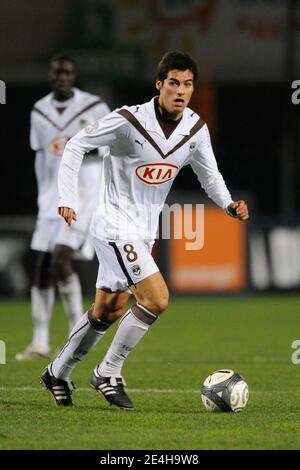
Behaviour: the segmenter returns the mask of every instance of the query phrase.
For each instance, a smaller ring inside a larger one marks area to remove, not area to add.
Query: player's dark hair
[[[197,66],[194,60],[189,54],[176,51],[172,51],[165,53],[158,65],[157,72],[157,80],[164,81],[167,77],[169,71],[174,69],[184,71],[189,70],[193,73],[194,77],[194,81],[196,81],[198,74]]]
[[[51,58],[50,63],[51,65],[54,62],[61,62],[65,61],[73,64],[74,68],[76,65],[74,59],[69,56],[65,54],[56,54]]]

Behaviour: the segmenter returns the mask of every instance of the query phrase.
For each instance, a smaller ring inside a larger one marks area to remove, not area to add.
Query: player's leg
[[[169,296],[167,286],[152,257],[149,248],[141,242],[115,246],[115,252],[128,282],[131,280],[130,289],[135,296],[136,302],[127,312],[121,320],[117,331],[102,363],[95,368],[93,374],[92,383],[95,388],[104,395],[108,401],[120,407],[129,409],[134,407],[124,390],[125,381],[121,375],[122,367],[130,351],[132,351],[141,340],[159,315],[167,308]],[[134,284],[132,282],[132,276],[145,277]]]
[[[97,289],[95,304],[90,308],[88,312],[81,317],[74,327],[67,342],[62,350],[53,362],[43,372],[41,380],[54,396],[55,400],[58,405],[68,406],[72,404],[71,395],[74,385],[70,380],[70,374],[78,363],[98,342],[103,336],[108,328],[124,313],[124,309],[128,301],[129,295],[127,292],[110,292]],[[97,315],[94,314],[96,308]]]
[[[102,362],[97,368],[97,373],[101,376],[105,377],[116,376],[121,376],[121,370],[125,360],[128,355],[144,336],[149,328],[163,311],[167,308],[168,302],[168,290],[165,282],[160,272],[156,272],[145,279],[139,282],[134,286],[129,286],[137,301],[128,311],[121,321],[112,343]]]
[[[57,283],[58,290],[60,294],[66,315],[69,321],[69,333],[73,328],[77,321],[82,315],[84,311],[83,306],[81,284],[78,274],[73,270],[72,259],[74,252],[78,252],[87,240],[88,234],[85,226],[80,226],[80,229],[76,226],[67,227],[63,219],[60,219],[60,227],[56,235],[55,246],[53,252],[52,262],[53,270]],[[92,251],[92,256],[86,259],[91,259],[94,255],[94,251]]]
[[[64,307],[64,310],[69,321],[69,331],[71,331],[76,323],[83,313],[83,306],[81,285],[78,274],[74,270],[72,264],[72,259],[74,251],[72,247],[60,244],[57,244],[54,249],[52,256],[52,266],[55,279],[57,283],[58,290]]]
[[[50,324],[55,296],[54,283],[51,268],[51,253],[47,252],[40,252],[38,255],[36,274],[31,292],[32,316],[34,325],[32,345],[37,347],[39,346],[46,350],[50,351],[49,333],[50,329]]]
[[[121,374],[122,367],[130,351],[134,349],[160,314],[167,308],[168,300],[168,290],[164,280],[160,272],[156,272],[147,278],[130,287],[137,301],[127,312],[121,320],[116,333],[102,363],[94,369],[92,377],[92,384],[96,390],[100,392],[110,403],[125,409],[133,409],[133,404],[124,389],[126,384]]]
[[[68,380],[72,371],[76,365],[102,337],[110,326],[119,318],[124,314],[124,309],[128,301],[129,294],[125,292],[107,292],[97,289],[95,303],[80,319],[74,327],[67,342],[52,364],[52,372],[55,377]],[[94,315],[97,308],[98,316]]]
[[[49,337],[51,315],[54,301],[55,299],[55,293],[53,283],[53,278],[51,268],[51,253],[38,251],[40,252],[36,252],[36,261],[32,288],[31,289],[31,309],[33,328],[33,335],[31,344],[21,353],[16,354],[16,360],[29,360],[44,357],[49,357],[50,350]]]
[[[27,348],[29,353],[24,352],[16,356],[17,359],[21,360],[34,358],[35,351],[40,351],[44,354],[49,354],[49,331],[52,309],[55,298],[54,282],[51,264],[51,253],[53,252],[57,235],[62,225],[61,219],[58,216],[57,219],[50,219],[38,218],[36,226],[31,243],[31,249],[38,253],[31,292],[32,315],[33,325],[33,337],[32,344]],[[33,348],[33,355],[31,352]]]

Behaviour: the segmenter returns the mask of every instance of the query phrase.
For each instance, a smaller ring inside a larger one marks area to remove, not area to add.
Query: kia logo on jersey
[[[152,164],[145,164],[137,167],[135,172],[138,178],[142,181],[147,184],[161,184],[166,182],[174,178],[178,172],[179,168],[178,166],[172,164],[162,163],[154,163]]]

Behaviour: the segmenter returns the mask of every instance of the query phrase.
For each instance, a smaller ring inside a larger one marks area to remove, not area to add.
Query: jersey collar
[[[158,97],[153,97],[145,106],[146,113],[145,114],[145,118],[144,125],[146,130],[158,133],[161,136],[165,139],[165,136],[156,118],[154,103],[154,99]],[[183,135],[189,135],[190,131],[190,123],[188,118],[189,114],[189,108],[185,108],[182,118],[180,122],[169,138],[170,141],[173,136]]]

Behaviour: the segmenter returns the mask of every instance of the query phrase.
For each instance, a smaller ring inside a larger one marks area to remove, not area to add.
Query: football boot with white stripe
[[[71,395],[75,387],[74,383],[71,381],[66,381],[55,377],[50,373],[49,366],[42,371],[40,383],[45,385],[45,386],[52,394],[55,400],[56,405],[61,406],[72,406],[73,404],[72,400]]]
[[[126,384],[123,377],[114,377],[116,376],[108,377],[103,377],[99,375],[96,368],[95,368],[92,375],[91,384],[92,387],[101,394],[102,394],[109,403],[123,409],[129,410],[133,409],[133,404],[132,402],[126,393],[124,388]]]

